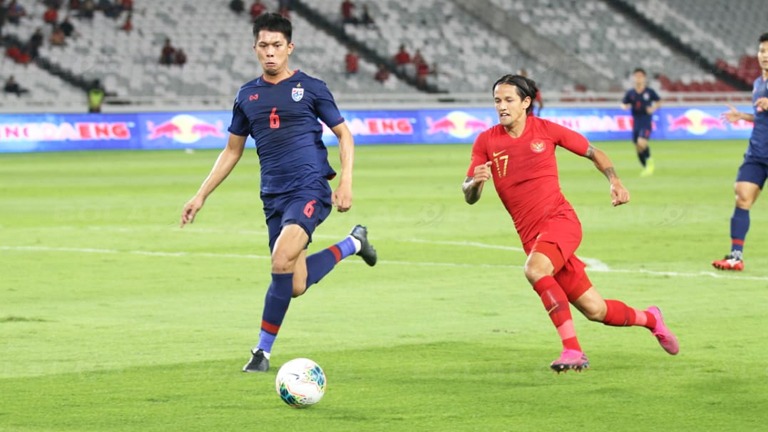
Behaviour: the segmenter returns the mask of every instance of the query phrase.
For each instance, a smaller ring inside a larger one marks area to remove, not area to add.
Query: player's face
[[[294,48],[294,44],[288,42],[284,35],[280,32],[274,32],[265,30],[261,30],[256,39],[254,46],[254,50],[256,53],[263,70],[266,75],[275,76],[287,70],[288,66],[288,59]]]
[[[633,75],[633,79],[636,87],[645,87],[646,83],[646,77],[644,73],[640,72],[635,72]]]
[[[768,42],[761,42],[759,45],[758,54],[757,56],[761,69],[768,72]]]
[[[526,109],[530,106],[531,100],[529,96],[522,99],[518,94],[516,86],[508,84],[498,84],[494,90],[494,98],[495,108],[499,117],[499,123],[505,127],[510,127],[515,123],[526,117]]]

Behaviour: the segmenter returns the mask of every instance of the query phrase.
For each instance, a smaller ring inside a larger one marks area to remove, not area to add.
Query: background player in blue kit
[[[731,219],[731,252],[724,259],[712,261],[712,265],[717,269],[741,271],[744,267],[743,258],[743,247],[750,223],[749,211],[759,195],[768,177],[768,32],[760,35],[757,58],[761,69],[761,75],[753,83],[753,97],[754,113],[741,113],[734,107],[729,105],[730,110],[723,114],[723,118],[732,123],[742,120],[755,123],[742,164],[739,169],[734,187],[736,196],[734,212]]]
[[[633,72],[634,87],[627,91],[622,101],[622,106],[625,110],[631,108],[631,112],[633,117],[633,124],[632,141],[635,145],[640,162],[644,168],[641,172],[642,177],[653,175],[654,170],[654,163],[651,158],[650,149],[648,143],[652,130],[652,120],[653,114],[660,106],[661,100],[657,93],[651,88],[647,86],[647,76],[645,70],[641,68],[636,68]]]
[[[243,85],[236,96],[227,144],[195,196],[184,207],[181,217],[181,226],[192,222],[208,196],[230,173],[242,155],[248,134],[254,138],[260,161],[261,175],[260,192],[267,223],[272,265],[272,279],[265,298],[259,342],[252,352],[251,360],[243,367],[243,372],[266,372],[269,368],[270,352],[292,298],[303,294],[313,284],[329,273],[340,260],[354,254],[360,255],[369,266],[375,265],[377,258],[376,251],[368,241],[366,227],[356,225],[349,236],[338,243],[307,257],[306,250],[315,229],[330,213],[333,205],[341,212],[349,211],[352,204],[353,139],[325,83],[298,70],[289,70],[288,60],[294,48],[291,22],[277,14],[267,14],[259,17],[253,24],[254,50],[263,70],[262,76]],[[337,175],[328,162],[328,152],[321,138],[322,130],[318,118],[329,127],[338,138],[341,166],[338,186],[333,192],[328,181]]]

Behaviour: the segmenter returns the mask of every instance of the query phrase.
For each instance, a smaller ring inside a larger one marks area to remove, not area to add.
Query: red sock
[[[557,330],[562,342],[563,348],[581,351],[581,348],[577,339],[567,296],[555,279],[551,276],[545,276],[537,281],[533,286],[534,290],[538,293],[544,306]]]
[[[617,300],[605,300],[607,308],[606,314],[603,320],[603,324],[610,326],[643,326],[652,330],[656,325],[656,320],[654,316],[648,312],[635,309],[628,306],[622,302]]]

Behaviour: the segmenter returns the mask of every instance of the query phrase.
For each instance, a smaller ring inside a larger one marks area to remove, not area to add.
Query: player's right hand
[[[181,215],[180,226],[182,228],[189,223],[193,223],[197,212],[201,209],[204,203],[204,198],[197,196],[195,196],[185,204]]]
[[[725,104],[729,107],[729,111],[722,113],[721,117],[730,123],[737,123],[741,118],[741,114],[736,108],[736,107],[731,104]]]
[[[477,184],[480,184],[485,182],[492,178],[492,173],[491,168],[492,162],[488,160],[485,164],[476,166],[474,169],[474,173],[473,182]]]

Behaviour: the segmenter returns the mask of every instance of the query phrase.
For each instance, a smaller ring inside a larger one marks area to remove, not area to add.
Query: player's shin
[[[533,287],[540,297],[545,309],[548,313],[552,322],[556,328],[563,344],[563,348],[572,350],[581,351],[574,327],[568,299],[564,291],[552,276],[545,276],[534,283]]]
[[[271,352],[273,345],[288,309],[291,300],[293,287],[293,273],[279,274],[272,273],[272,280],[265,298],[259,342],[256,349],[261,349],[267,354]]]
[[[318,282],[333,269],[338,262],[347,257],[355,254],[358,249],[352,237],[348,236],[340,242],[314,254],[308,256],[306,261],[307,265],[307,279],[306,284],[307,288]]]
[[[641,326],[652,329],[656,326],[656,318],[650,313],[646,311],[642,311],[628,306],[622,302],[617,300],[605,300],[606,308],[606,314],[602,321],[606,326]]]

